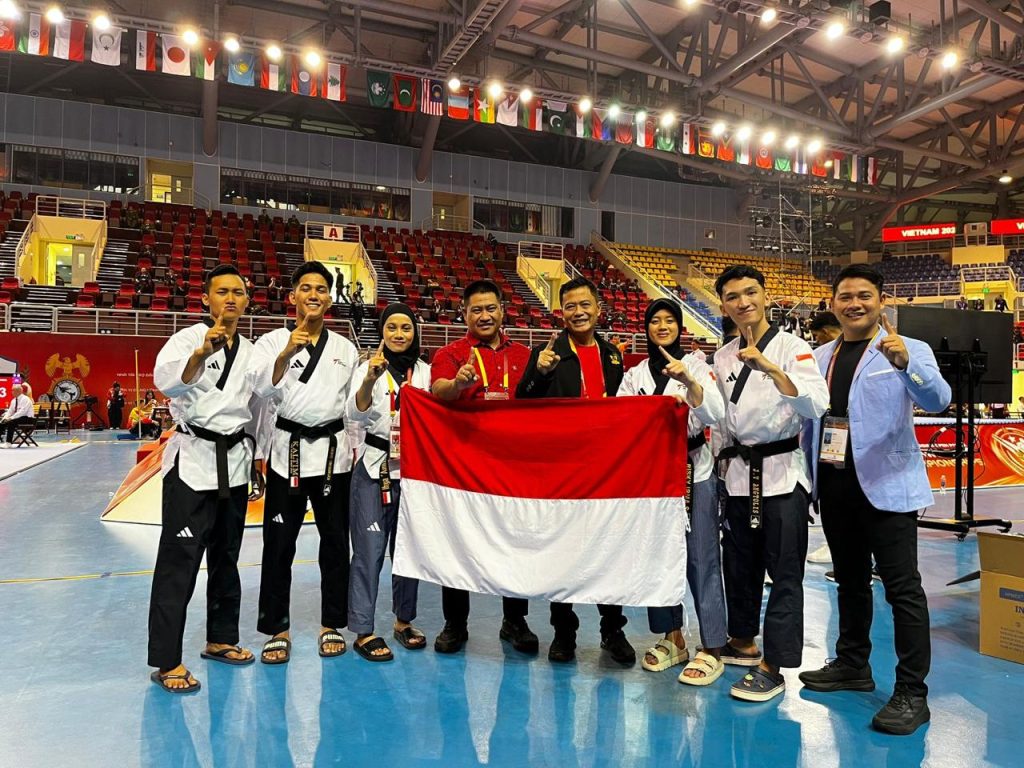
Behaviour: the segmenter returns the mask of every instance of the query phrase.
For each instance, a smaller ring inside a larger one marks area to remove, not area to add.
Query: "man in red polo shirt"
[[[464,288],[463,313],[468,329],[467,335],[436,352],[431,366],[432,392],[438,398],[449,401],[478,399],[505,400],[513,397],[530,355],[530,350],[525,346],[512,341],[501,331],[503,313],[500,288],[491,280],[476,280]],[[464,591],[442,586],[442,606],[446,625],[433,644],[436,652],[454,653],[460,650],[468,639],[469,593]],[[520,652],[535,654],[538,650],[538,638],[527,626],[528,600],[504,597],[503,602],[503,620],[499,637],[510,642]]]

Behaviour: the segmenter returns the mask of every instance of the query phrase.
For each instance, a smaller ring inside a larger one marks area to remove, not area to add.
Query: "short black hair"
[[[724,338],[731,336],[738,335],[738,329],[734,321],[727,315],[723,315],[721,319],[721,326],[723,337]]]
[[[758,282],[761,287],[765,289],[765,276],[757,269],[748,265],[733,265],[728,267],[720,274],[715,283],[715,288],[717,295],[721,298],[723,291],[724,285],[731,281],[741,279],[748,278],[753,279]]]
[[[840,270],[832,282],[832,293],[834,297],[837,292],[838,286],[842,280],[858,278],[867,280],[877,287],[880,296],[883,292],[883,276],[878,270],[871,266],[866,264],[851,264]]]
[[[204,293],[209,294],[212,284],[213,279],[220,276],[227,275],[237,276],[244,284],[244,281],[238,269],[232,264],[221,264],[209,271],[206,277],[204,284]]]
[[[835,314],[829,311],[823,311],[814,315],[808,325],[808,329],[813,332],[822,330],[829,327],[836,328],[842,328]]]
[[[560,303],[565,294],[571,291],[583,288],[587,288],[592,293],[596,299],[600,299],[597,287],[592,281],[585,277],[576,277],[562,284],[559,290],[559,297]]]
[[[463,291],[463,304],[467,303],[472,296],[479,294],[494,293],[500,303],[502,300],[502,293],[500,287],[493,281],[489,279],[479,279],[469,283]]]
[[[291,275],[291,284],[293,291],[299,283],[302,277],[308,274],[317,274],[323,277],[326,282],[329,291],[333,289],[333,277],[328,270],[322,263],[315,261],[306,261],[296,268]]]

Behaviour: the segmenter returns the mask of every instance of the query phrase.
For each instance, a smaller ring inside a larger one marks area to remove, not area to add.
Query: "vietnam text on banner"
[[[679,604],[685,591],[685,478],[687,410],[670,398],[654,397],[590,401],[570,400],[444,403],[411,388],[402,398],[402,496],[394,564],[394,573],[476,592],[570,602],[657,606]]]

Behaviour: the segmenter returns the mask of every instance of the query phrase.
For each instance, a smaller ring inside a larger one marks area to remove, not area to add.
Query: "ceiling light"
[[[499,81],[495,80],[489,83],[487,87],[487,93],[489,97],[495,100],[500,99],[504,92],[502,84]]]
[[[822,141],[818,139],[813,139],[808,142],[806,149],[808,153],[814,155],[821,151],[822,147]]]
[[[1009,171],[1004,170],[998,180],[1003,185],[1009,184],[1013,181],[1013,177],[1007,172]]]
[[[271,44],[266,47],[265,52],[268,59],[274,62],[277,62],[281,60],[283,54],[281,48],[276,44]]]
[[[699,0],[682,0],[682,4],[687,7],[692,7],[696,5],[698,1]]]
[[[835,162],[831,159],[827,159],[824,163],[824,167],[827,168],[832,168]]]
[[[592,102],[590,98],[585,96],[580,99],[578,106],[581,113],[586,113],[590,111],[592,107]]]
[[[947,70],[953,69],[959,63],[959,56],[957,52],[953,50],[949,50],[943,55],[941,61],[942,67]]]
[[[57,6],[50,6],[45,13],[45,18],[49,23],[54,25],[62,23],[65,19],[65,16],[62,10]]]
[[[100,13],[93,18],[91,22],[94,28],[99,31],[105,31],[111,28],[111,22],[109,17],[105,13]]]
[[[182,33],[182,37],[186,45],[193,47],[197,45],[199,41],[199,35],[194,29],[188,28]]]
[[[764,146],[771,146],[775,141],[777,137],[774,130],[769,129],[761,135],[761,144]]]
[[[675,116],[673,112],[669,111],[662,114],[660,120],[660,125],[664,128],[668,128],[672,126],[675,122]]]
[[[616,104],[612,104],[607,111],[608,116],[612,119],[617,119],[621,112],[621,108]]]
[[[835,40],[839,38],[844,34],[846,27],[842,21],[833,21],[826,26],[825,32],[828,39]]]
[[[448,84],[448,89],[455,92],[459,91],[461,87],[461,82],[458,76],[454,75],[449,78]]]
[[[721,136],[725,132],[726,128],[726,124],[722,121],[717,121],[711,125],[711,132],[712,136],[717,137]]]
[[[305,53],[304,60],[307,66],[314,69],[319,67],[322,61],[320,53],[314,50],[310,50]]]
[[[0,0],[0,18],[4,19],[13,20],[20,18],[20,11],[15,3],[11,0]]]
[[[529,87],[524,87],[521,91],[519,97],[522,103],[528,103],[533,100],[534,95],[532,91]]]
[[[893,35],[886,43],[886,49],[889,54],[894,55],[898,53],[903,49],[905,42],[901,36],[897,35]]]
[[[240,43],[238,38],[232,36],[225,39],[224,42],[224,49],[230,53],[237,53],[240,49]]]
[[[647,112],[641,109],[636,113],[635,118],[638,123],[644,123],[647,118]]]
[[[767,7],[762,11],[761,16],[761,24],[769,24],[773,22],[777,17],[777,10],[772,7]]]
[[[784,145],[787,150],[791,150],[797,147],[800,141],[800,137],[795,134],[791,134],[786,140]]]
[[[750,125],[743,125],[737,130],[736,137],[740,142],[746,141],[749,139],[752,133],[752,129]]]

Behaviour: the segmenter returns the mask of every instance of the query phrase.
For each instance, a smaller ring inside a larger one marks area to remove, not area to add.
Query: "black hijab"
[[[655,383],[655,394],[663,394],[670,378],[662,372],[666,365],[666,361],[650,333],[649,326],[654,316],[658,311],[663,310],[670,312],[677,322],[679,334],[673,342],[665,347],[665,351],[677,359],[681,358],[681,338],[683,329],[682,312],[678,304],[666,299],[656,299],[647,308],[644,315],[644,328],[647,336],[648,354],[648,364]]]
[[[415,313],[405,303],[391,303],[382,313],[379,322],[379,330],[383,339],[383,330],[388,319],[392,316],[398,314],[407,316],[411,321],[413,328],[413,337],[412,342],[407,350],[401,353],[392,352],[385,343],[383,353],[388,362],[389,371],[398,386],[402,385],[413,368],[420,355],[420,341]]]

